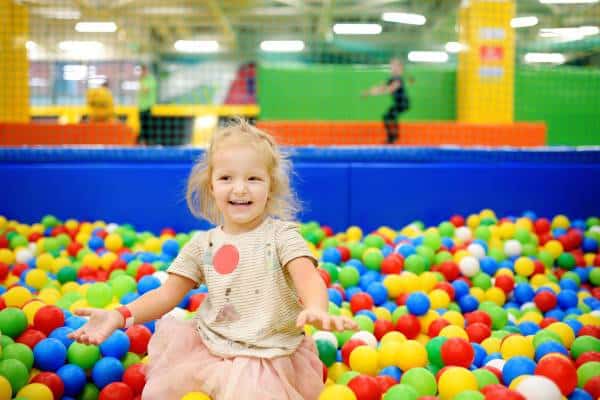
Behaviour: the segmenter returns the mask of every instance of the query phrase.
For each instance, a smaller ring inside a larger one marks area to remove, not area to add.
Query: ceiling
[[[223,54],[241,55],[254,55],[261,41],[267,39],[301,39],[307,42],[307,50],[323,49],[360,52],[390,49],[403,51],[414,50],[442,50],[446,42],[457,40],[456,20],[460,0],[201,0],[20,0],[30,10],[30,39],[40,47],[42,57],[59,57],[58,42],[66,40],[97,40],[112,50],[108,57],[131,57],[175,53],[173,44],[179,39],[218,40]],[[522,48],[551,44],[551,40],[538,37],[540,28],[600,26],[600,2],[588,5],[542,5],[539,0],[517,0],[517,16],[537,16],[540,23],[535,27],[517,29],[517,47]],[[382,24],[383,34],[371,36],[339,36],[332,33],[332,25],[337,22],[368,22]],[[424,26],[416,26],[381,21],[381,13],[389,11],[423,14],[428,19]],[[77,21],[114,21],[119,28],[113,33],[78,33],[73,29]],[[596,34],[592,43],[577,51],[598,53],[600,49],[600,35]]]

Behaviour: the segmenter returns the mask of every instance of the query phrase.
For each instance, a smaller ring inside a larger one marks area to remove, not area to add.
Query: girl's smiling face
[[[211,190],[218,208],[222,213],[224,223],[223,228],[226,233],[241,233],[254,229],[263,221],[270,190],[270,175],[265,160],[256,147],[246,143],[236,143],[231,141],[222,143],[214,155],[212,162]]]

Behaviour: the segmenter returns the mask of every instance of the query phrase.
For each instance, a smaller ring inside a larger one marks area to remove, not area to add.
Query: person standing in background
[[[147,65],[142,65],[141,68],[140,84],[138,102],[140,126],[140,134],[138,137],[138,144],[149,144],[152,131],[152,119],[151,108],[156,103],[157,97],[157,85],[155,77],[150,73]]]
[[[409,99],[406,91],[403,73],[403,65],[401,60],[393,57],[390,61],[391,76],[384,85],[379,85],[372,87],[363,93],[363,96],[373,96],[387,94],[391,94],[394,102],[383,116],[383,121],[387,136],[385,144],[391,144],[395,143],[399,135],[398,116],[409,109],[410,105]],[[410,84],[415,80],[409,78]]]

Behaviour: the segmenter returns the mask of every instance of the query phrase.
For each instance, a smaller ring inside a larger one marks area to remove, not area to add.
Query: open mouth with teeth
[[[230,206],[231,205],[238,206],[248,206],[252,204],[252,202],[251,201],[247,201],[231,200],[233,201],[229,201]]]

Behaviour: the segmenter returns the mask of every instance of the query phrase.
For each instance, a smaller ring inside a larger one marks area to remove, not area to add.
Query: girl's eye
[[[252,181],[259,181],[263,180],[259,177],[253,176],[254,177],[250,177],[249,180]]]
[[[222,180],[225,181],[230,180],[230,176],[222,176],[218,178],[220,179],[218,180]]]

